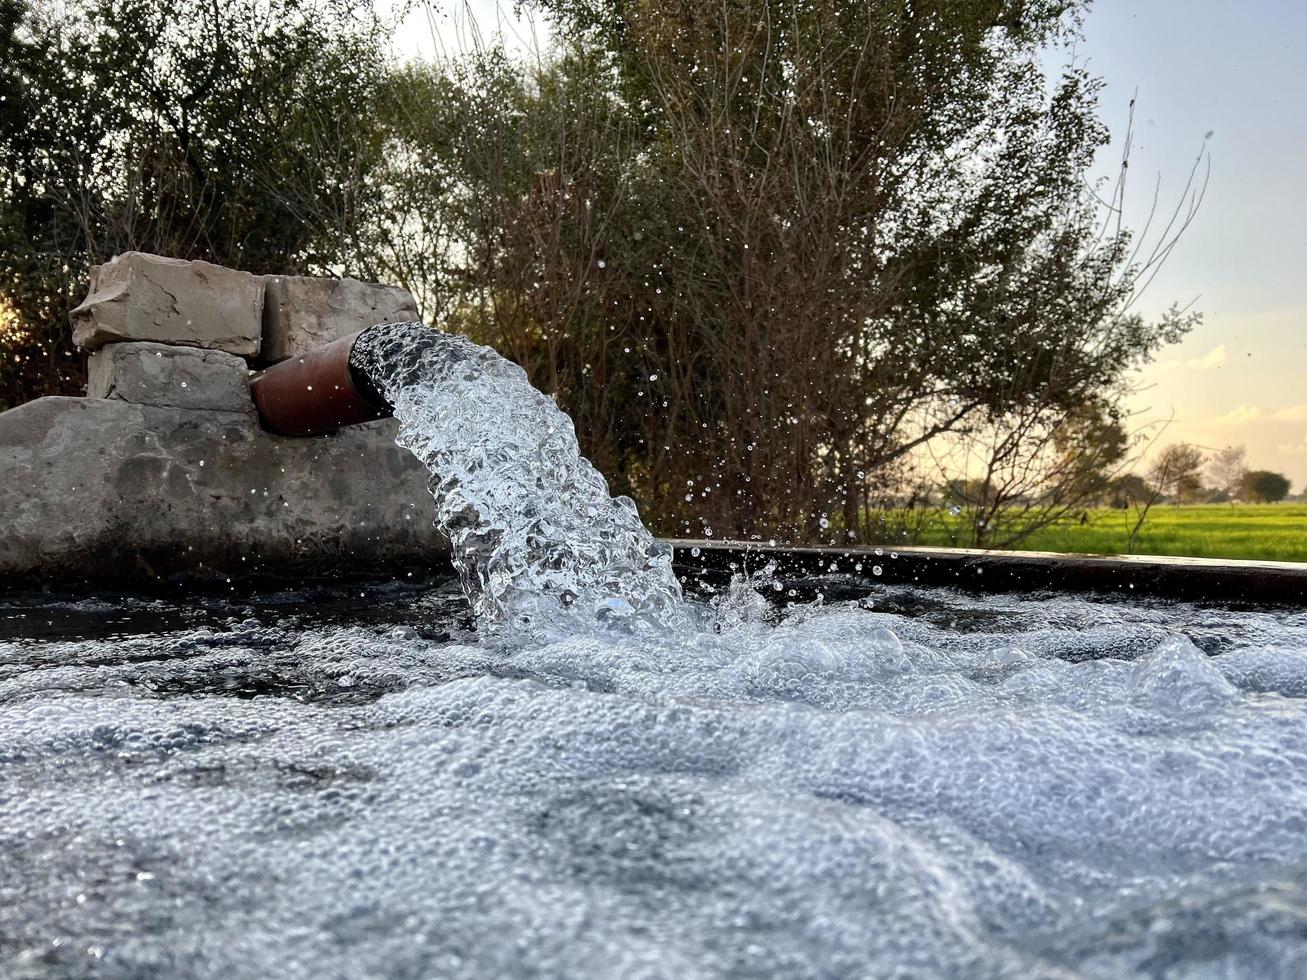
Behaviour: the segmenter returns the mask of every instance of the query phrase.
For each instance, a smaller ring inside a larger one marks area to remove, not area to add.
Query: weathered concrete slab
[[[418,320],[415,301],[407,290],[397,286],[367,283],[352,278],[332,279],[328,278],[267,276],[266,283],[262,360],[271,364],[377,324]]]
[[[116,399],[51,397],[39,399],[0,414],[0,579],[122,580],[191,573],[222,578],[256,572],[292,573],[377,572],[398,576],[446,564],[447,545],[432,527],[433,505],[425,488],[426,470],[392,442],[396,423],[387,420],[308,440],[273,437],[242,414],[134,404]]]
[[[249,367],[243,358],[226,352],[151,343],[112,343],[92,353],[88,363],[88,397],[107,398],[145,405],[255,414],[249,387]]]
[[[146,341],[219,350],[254,358],[261,348],[264,278],[199,261],[186,261],[138,252],[126,252],[92,270],[90,296],[71,313],[74,341],[81,348],[93,350],[106,344],[121,341]]]

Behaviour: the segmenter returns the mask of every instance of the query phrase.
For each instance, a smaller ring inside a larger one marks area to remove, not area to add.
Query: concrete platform
[[[395,423],[388,420],[309,439],[284,439],[262,431],[252,409],[219,411],[136,404],[109,398],[48,397],[0,413],[0,582],[123,582],[183,576],[218,580],[260,574],[380,574],[400,578],[447,566],[447,544],[432,526],[433,511],[423,466],[393,443]]]

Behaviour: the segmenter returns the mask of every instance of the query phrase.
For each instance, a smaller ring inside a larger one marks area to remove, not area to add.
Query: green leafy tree
[[[1119,509],[1126,509],[1134,505],[1147,501],[1152,493],[1149,481],[1142,476],[1134,473],[1128,473],[1114,479],[1110,484],[1108,502],[1111,507]]]
[[[1207,461],[1206,454],[1199,447],[1186,443],[1176,443],[1167,446],[1160,451],[1150,471],[1151,481],[1160,496],[1169,497],[1174,504],[1196,501],[1202,492],[1201,472]]]
[[[1275,503],[1283,500],[1288,496],[1291,485],[1289,480],[1282,474],[1276,472],[1261,470],[1252,470],[1244,475],[1241,485],[1243,499],[1256,503]]]
[[[1079,405],[1118,394],[1127,372],[1194,322],[1177,311],[1154,323],[1130,311],[1148,269],[1135,261],[1130,235],[1103,216],[1084,176],[1108,134],[1096,118],[1097,82],[1078,69],[1047,80],[1040,67],[1040,49],[1072,32],[1079,3],[738,0],[723,4],[555,0],[541,4],[556,26],[560,55],[518,70],[491,51],[444,74],[429,87],[444,123],[413,136],[414,153],[439,160],[448,194],[435,201],[457,243],[444,279],[461,287],[448,301],[456,321],[510,353],[574,415],[584,448],[663,531],[814,538],[827,511],[857,534],[873,480],[939,437],[982,432],[1017,416],[1046,434]]]
[[[77,100],[65,86],[52,92],[53,84],[64,81],[62,70],[52,71],[46,57],[53,55],[33,34],[28,0],[0,0],[0,410],[41,394],[76,391],[82,380],[82,365],[71,348],[66,313],[77,301],[86,261],[81,252],[83,238],[75,216],[57,205],[50,192],[52,159],[67,152],[67,147],[53,140],[55,136],[37,122],[47,114],[46,103],[51,99],[70,106]],[[55,76],[49,85],[37,85],[34,80],[48,72]],[[85,120],[69,118],[68,128],[84,129]]]

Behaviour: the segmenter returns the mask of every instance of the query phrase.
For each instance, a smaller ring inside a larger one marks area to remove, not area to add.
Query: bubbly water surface
[[[721,630],[657,634],[593,631],[510,647],[458,624],[461,597],[450,587],[395,600],[369,592],[342,614],[323,620],[310,602],[163,610],[154,624],[141,600],[27,606],[0,646],[0,976],[397,977],[467,976],[1302,976],[1307,970],[1307,615],[914,593],[882,587],[864,601],[773,611],[740,590],[704,612]],[[59,622],[72,616],[79,633],[100,621],[99,636],[60,637]]]
[[[667,555],[577,451],[570,422],[494,352],[410,326],[382,333],[363,353],[403,422],[401,440],[430,466],[438,520],[449,533],[474,620],[453,590],[263,597],[256,605],[0,597],[0,976],[233,977],[645,976],[1296,977],[1307,975],[1307,614],[1118,605],[1084,600],[979,599],[878,587],[858,601],[773,609],[743,580],[708,602],[684,600]]]

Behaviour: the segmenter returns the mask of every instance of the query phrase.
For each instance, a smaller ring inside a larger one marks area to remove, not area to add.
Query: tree
[[[1109,491],[1109,503],[1113,508],[1124,509],[1147,501],[1152,491],[1148,480],[1135,473],[1127,473],[1112,480]]]
[[[1206,455],[1199,447],[1186,443],[1176,443],[1167,446],[1160,451],[1150,471],[1150,479],[1161,495],[1169,497],[1173,503],[1181,503],[1193,500],[1202,492],[1201,472],[1206,461]]]
[[[84,295],[88,267],[123,250],[137,249],[271,273],[325,270],[340,262],[366,212],[365,178],[377,165],[384,145],[373,110],[386,65],[386,32],[364,0],[179,0],[165,5],[149,0],[76,0],[58,7],[0,0],[0,236],[0,301],[11,310],[11,327],[0,339],[0,407],[39,393],[72,392],[80,385],[80,363],[70,346],[66,311]]]
[[[1233,504],[1240,495],[1244,478],[1247,474],[1246,457],[1246,449],[1242,446],[1229,446],[1211,455],[1207,467],[1213,488],[1224,493],[1228,501]]]
[[[1118,409],[1100,400],[1058,414],[1038,403],[1025,413],[1016,412],[988,427],[980,438],[973,434],[957,442],[962,468],[981,474],[966,480],[953,480],[948,486],[950,498],[968,511],[968,537],[958,543],[975,547],[1008,548],[1017,545],[1037,531],[1083,511],[1105,495],[1129,455],[1130,439]]]
[[[1276,472],[1261,470],[1256,470],[1245,473],[1240,488],[1243,499],[1256,503],[1274,503],[1284,500],[1288,495],[1290,488],[1290,481],[1282,474]]]
[[[84,273],[85,260],[78,257],[80,241],[75,218],[57,208],[48,196],[50,161],[67,150],[37,123],[48,99],[72,102],[65,91],[33,83],[42,72],[50,70],[49,61],[58,56],[33,37],[28,0],[0,0],[0,410],[39,394],[77,391],[83,377],[80,362],[71,348],[66,312],[79,300],[76,280]]]
[[[509,353],[574,416],[583,447],[662,531],[819,538],[822,514],[836,512],[846,530],[858,529],[874,478],[940,437],[982,431],[1018,416],[1046,434],[1076,406],[1116,393],[1128,370],[1183,333],[1194,320],[1176,311],[1153,323],[1130,311],[1146,272],[1113,209],[1106,224],[1084,176],[1108,134],[1095,117],[1098,83],[1076,68],[1047,85],[1037,57],[1042,45],[1068,35],[1078,3],[1009,1],[952,2],[737,0],[727,3],[542,0],[561,45],[560,55],[517,70],[491,51],[433,78],[429,91],[443,124],[414,134],[413,153],[438,162],[451,195],[436,201],[458,246],[443,278],[462,287],[449,306],[454,322]]]

